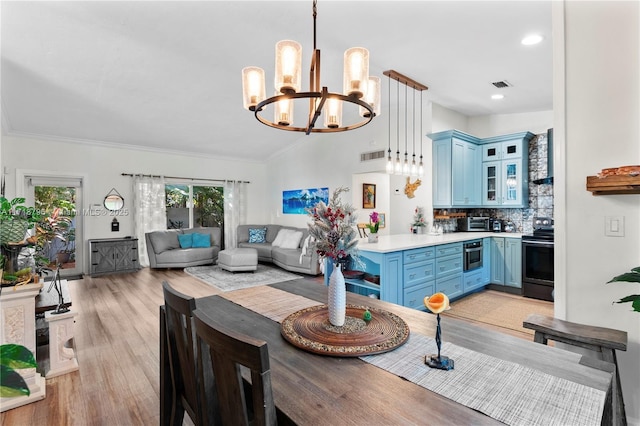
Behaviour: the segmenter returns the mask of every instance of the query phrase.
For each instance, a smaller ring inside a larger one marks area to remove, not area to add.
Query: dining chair
[[[205,352],[209,352],[218,396],[220,415],[223,425],[274,425],[278,423],[276,410],[273,399],[269,358],[267,343],[227,328],[217,323],[209,316],[197,310],[193,313],[197,340],[199,370],[202,371],[202,365],[205,361]],[[250,371],[250,387],[246,386],[242,374],[241,365]]]
[[[200,374],[196,373],[197,359],[197,352],[195,348],[195,330],[193,326],[193,313],[195,309],[195,299],[175,290],[168,282],[164,281],[162,285],[165,305],[161,309],[161,328],[165,329],[165,335],[160,337],[165,340],[161,344],[161,352],[167,349],[168,365],[170,373],[170,388],[166,377],[161,379],[161,425],[182,425],[185,410],[195,425],[203,425],[205,416],[211,420],[211,424],[220,422],[216,415],[218,405],[212,370],[208,367]],[[207,404],[202,404],[203,392],[207,399]]]

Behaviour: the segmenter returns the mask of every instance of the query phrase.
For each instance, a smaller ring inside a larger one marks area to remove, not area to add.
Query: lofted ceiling
[[[274,76],[274,44],[281,39],[294,39],[303,45],[303,90],[308,90],[307,78],[313,42],[312,1],[21,1],[1,1],[1,80],[3,133],[146,148],[261,161],[307,135],[272,129],[257,122],[251,113],[242,108],[241,68],[252,65],[264,67],[268,87]],[[370,74],[383,78],[382,114],[388,114],[387,81],[381,72],[392,68],[430,87],[424,98],[469,116],[552,110],[551,1],[318,1],[317,46],[322,52],[322,84],[332,91],[342,91],[342,54],[348,47],[363,46],[370,50]],[[533,32],[544,35],[543,42],[535,46],[521,46],[520,39]],[[513,87],[498,89],[490,83],[506,79]],[[506,96],[498,102],[489,97],[496,92]]]

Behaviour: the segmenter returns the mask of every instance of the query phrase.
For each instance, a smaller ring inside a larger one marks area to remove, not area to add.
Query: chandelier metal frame
[[[309,86],[311,91],[305,92],[296,92],[292,90],[286,90],[281,94],[270,97],[248,108],[254,112],[256,119],[267,126],[282,130],[304,132],[307,136],[311,133],[326,133],[347,131],[359,128],[369,123],[376,115],[372,106],[355,95],[348,95],[330,92],[326,86],[321,86],[320,79],[320,51],[316,46],[316,35],[317,1],[313,0],[313,54],[310,67]],[[261,114],[268,105],[282,101],[300,99],[309,99],[309,113],[306,127],[298,127],[269,120]],[[361,115],[365,118],[358,122],[337,127],[315,128],[316,122],[322,113],[324,105],[330,99],[334,99],[359,106],[367,110]]]

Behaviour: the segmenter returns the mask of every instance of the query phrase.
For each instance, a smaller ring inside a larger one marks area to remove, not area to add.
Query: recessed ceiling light
[[[526,36],[526,37],[522,39],[521,43],[524,45],[534,45],[540,43],[543,39],[542,35],[537,34],[533,34],[533,35]]]
[[[500,94],[495,94],[491,96],[491,99],[495,100],[499,100],[504,98],[504,95]]]

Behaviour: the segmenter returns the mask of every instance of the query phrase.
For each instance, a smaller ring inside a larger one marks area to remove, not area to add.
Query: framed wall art
[[[306,209],[315,206],[319,201],[323,201],[326,205],[329,201],[329,188],[308,188],[310,189],[287,190],[283,192],[282,205],[284,214],[307,214]]]
[[[374,209],[376,204],[376,184],[363,183],[363,204],[362,209]]]

